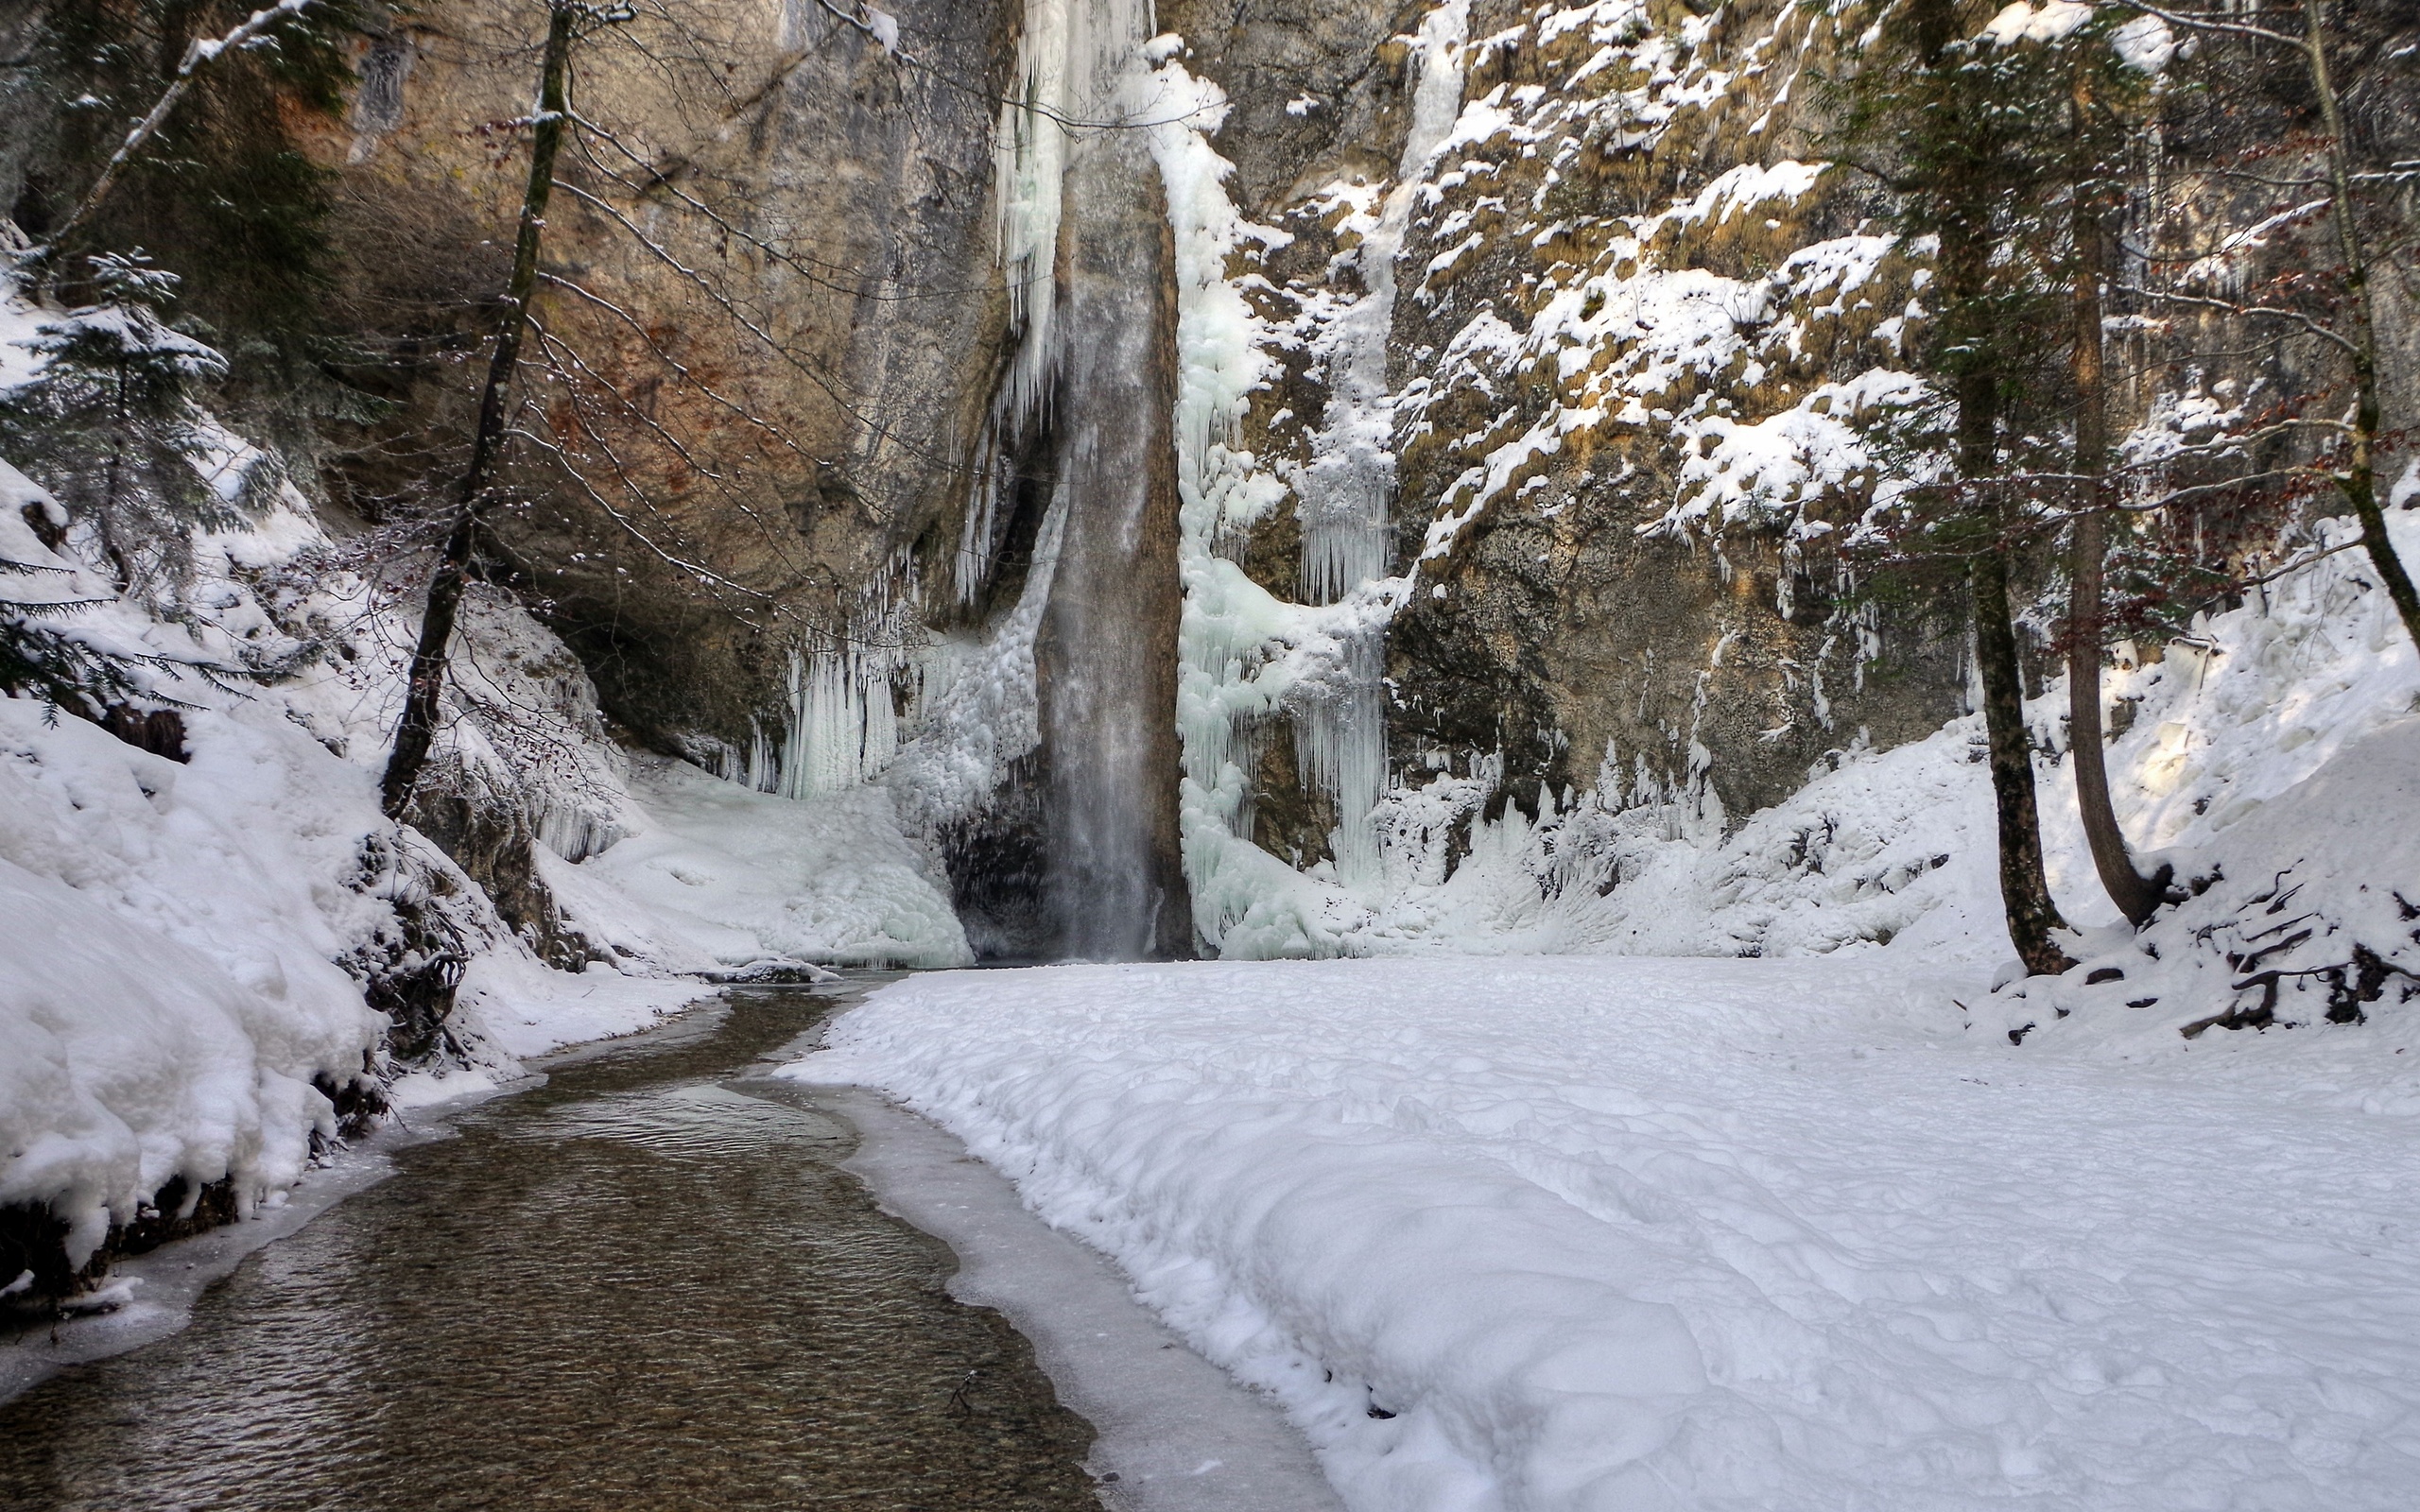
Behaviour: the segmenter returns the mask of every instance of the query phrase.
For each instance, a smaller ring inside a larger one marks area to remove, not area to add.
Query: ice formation
[[[1034,418],[1047,396],[1058,352],[1059,290],[1054,273],[1070,149],[1080,134],[1124,119],[1125,94],[1150,33],[1151,9],[1149,0],[1028,0],[1011,94],[1001,106],[994,142],[998,254],[1021,337],[1007,387],[1004,405],[1013,432]]]
[[[1340,311],[1322,345],[1333,398],[1308,465],[1291,479],[1304,526],[1303,604],[1288,604],[1247,577],[1226,553],[1241,533],[1286,497],[1288,485],[1237,442],[1249,394],[1270,375],[1272,333],[1228,277],[1230,257],[1284,243],[1287,233],[1243,220],[1223,188],[1229,166],[1208,145],[1226,110],[1217,86],[1192,78],[1172,57],[1156,71],[1158,97],[1184,104],[1152,136],[1175,234],[1179,299],[1177,432],[1184,598],[1178,714],[1184,753],[1183,813],[1187,870],[1201,936],[1223,951],[1273,929],[1277,938],[1309,939],[1304,920],[1336,906],[1327,887],[1302,878],[1249,839],[1249,783],[1238,761],[1273,713],[1293,714],[1304,770],[1338,804],[1337,873],[1346,885],[1367,889],[1381,880],[1373,813],[1385,782],[1385,695],[1380,679],[1384,626],[1408,585],[1386,575],[1394,464],[1386,348],[1393,311],[1395,260],[1425,169],[1461,104],[1460,59],[1468,6],[1452,0],[1425,15],[1418,36],[1415,118],[1403,156],[1403,179],[1362,218],[1364,296]]]

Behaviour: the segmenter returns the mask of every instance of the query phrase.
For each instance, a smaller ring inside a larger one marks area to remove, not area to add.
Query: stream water
[[[668,1029],[560,1062],[544,1087],[454,1114],[449,1137],[400,1150],[395,1175],[257,1253],[199,1302],[189,1327],[157,1344],[65,1371],[0,1408],[0,1507],[43,1512],[675,1508],[1075,1509],[1099,1506],[1083,1463],[1094,1430],[1059,1403],[1025,1341],[998,1314],[952,1301],[942,1288],[955,1263],[945,1246],[877,1211],[857,1178],[839,1169],[857,1138],[793,1085],[761,1079],[764,1057],[812,1029],[838,999],[789,988],[741,993]]]

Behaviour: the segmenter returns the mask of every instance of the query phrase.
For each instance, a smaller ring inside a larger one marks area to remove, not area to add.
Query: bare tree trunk
[[[2356,412],[2350,438],[2348,465],[2335,479],[2362,524],[2364,545],[2411,638],[2420,646],[2420,596],[2391,541],[2377,490],[2376,466],[2382,415],[2370,267],[2357,221],[2346,126],[2328,65],[2324,0],[2306,0],[2303,49],[2328,138],[2326,156],[2332,218],[2344,263]]]
[[[2146,879],[2135,866],[2111,798],[2105,757],[2101,693],[2102,612],[2105,557],[2104,477],[2108,441],[2100,280],[2106,256],[2103,230],[2085,185],[2077,185],[2072,230],[2077,260],[2073,284],[2074,345],[2073,370],[2078,392],[2075,469],[2087,493],[2071,536],[2068,667],[2070,760],[2082,823],[2100,879],[2118,909],[2139,928],[2164,902],[2164,879]]]
[[[531,168],[519,220],[515,253],[490,367],[481,396],[471,456],[460,485],[456,517],[431,578],[420,636],[409,669],[405,707],[382,783],[383,807],[389,816],[399,817],[408,804],[436,733],[446,673],[447,654],[483,515],[493,502],[489,494],[505,437],[509,392],[527,326],[544,219],[567,112],[565,76],[576,11],[569,0],[554,0],[542,68],[539,105],[533,123]]]
[[[2033,974],[2055,974],[2074,965],[2051,939],[2052,932],[2066,927],[2051,897],[2047,881],[2014,627],[2011,616],[2005,553],[1995,541],[1972,559],[1969,568],[1978,661],[1997,824],[1998,874],[2009,935],[2026,969]],[[1997,397],[1994,374],[1984,371],[1962,374],[1958,381],[1958,423],[1962,472],[1970,482],[1987,479],[1993,469]]]

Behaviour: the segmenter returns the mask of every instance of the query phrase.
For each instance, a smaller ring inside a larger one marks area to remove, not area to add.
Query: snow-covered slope
[[[300,1175],[314,1134],[336,1134],[332,1106],[313,1081],[334,1091],[367,1071],[384,1024],[335,960],[378,923],[378,901],[345,887],[364,817],[376,817],[366,783],[296,783],[295,766],[334,763],[299,732],[204,713],[189,724],[193,762],[185,766],[135,748],[79,720],[44,725],[39,705],[0,699],[0,913],[9,920],[0,984],[0,1203],[46,1203],[71,1226],[68,1261],[79,1266],[114,1221],[127,1222],[174,1177],[186,1177],[188,1192],[230,1177],[242,1209]]]
[[[1609,753],[1593,788],[1552,795],[1546,812],[1479,818],[1490,784],[1448,776],[1390,789],[1379,809],[1388,869],[1382,884],[1355,890],[1299,877],[1292,891],[1277,888],[1229,936],[1234,954],[1268,955],[1443,952],[1789,955],[1881,946],[1991,965],[2012,954],[1999,919],[1993,813],[1979,715],[1968,715],[1925,740],[1878,752],[1856,739],[1816,765],[1800,792],[1753,816],[1726,815],[1708,787],[1675,795]],[[2362,741],[2409,718],[2420,704],[2420,662],[2360,555],[2342,551],[2258,591],[2240,608],[2202,620],[2187,640],[2121,658],[2103,687],[2119,733],[2107,749],[2115,799],[2136,850],[2167,855],[2187,878],[2220,870],[2249,884],[2254,861],[2229,862],[2239,843],[2266,851],[2270,842],[2238,828]],[[2064,759],[2066,684],[2054,679],[2028,709],[2041,752],[2036,772],[2053,890],[2072,924],[2092,927],[2117,919],[2091,868]],[[2377,843],[2307,855],[2305,903],[2420,887],[2408,855]],[[2316,554],[2353,538],[2350,521],[2320,521],[2305,548]],[[2420,558],[2420,515],[2399,510],[2392,524],[2407,558]],[[2398,800],[2379,791],[2348,802],[2352,813]],[[1448,859],[1455,835],[1467,835],[1467,853]]]
[[[780,798],[713,777],[685,763],[640,757],[631,778],[631,807],[640,816],[634,832],[579,867],[548,863],[545,875],[585,927],[618,944],[623,928],[677,942],[720,967],[743,966],[770,957],[855,966],[949,967],[972,964],[973,953],[927,864],[903,838],[889,788],[871,784],[802,800]]]
[[[183,1201],[222,1181],[241,1211],[295,1179],[319,1140],[339,1132],[333,1103],[438,1098],[517,1075],[521,1059],[578,1040],[631,1032],[714,988],[701,975],[767,959],[956,965],[968,957],[962,934],[877,793],[852,793],[813,807],[762,798],[647,758],[637,777],[607,734],[588,677],[560,641],[499,591],[475,589],[463,615],[437,770],[475,810],[508,816],[544,885],[528,903],[553,916],[515,930],[476,882],[427,837],[381,815],[376,780],[401,702],[403,662],[416,633],[409,596],[373,580],[375,554],[340,549],[290,483],[256,497],[227,480],[258,468],[264,455],[196,409],[194,467],[227,507],[143,546],[166,566],[124,588],[97,570],[110,545],[21,472],[0,460],[0,609],[123,664],[130,686],[109,691],[130,735],[150,714],[161,755],[33,697],[0,697],[0,1211],[11,1222],[44,1209],[69,1230],[63,1262],[75,1269],[180,1177]],[[29,345],[42,325],[78,318],[0,296],[0,385],[25,384],[41,367]],[[442,1019],[418,1024],[399,1064],[383,1008]],[[712,899],[700,909],[688,884],[713,876]]]
[[[2400,1508],[2420,1478],[2420,1062],[2415,1008],[2381,1007],[2367,1027],[2119,1042],[2085,1037],[2013,1045],[1951,1002],[1979,986],[1882,953],[1802,960],[1449,959],[1065,968],[923,976],[890,987],[844,1020],[798,1076],[889,1087],[1017,1179],[1029,1205],[1117,1258],[1143,1297],[1207,1354],[1285,1400],[1356,1512],[1648,1512],[1652,1509],[2064,1507]]]

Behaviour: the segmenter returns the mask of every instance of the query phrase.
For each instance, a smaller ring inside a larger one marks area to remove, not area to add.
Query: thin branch
[[[64,247],[111,193],[128,166],[164,123],[190,87],[199,68],[231,51],[247,47],[274,26],[298,16],[316,0],[279,0],[276,5],[260,9],[218,39],[196,39],[189,44],[174,77],[147,114],[136,124],[113,154],[89,190],[49,239],[51,248]]]
[[[2328,341],[2349,354],[2356,350],[2351,341],[2304,313],[2280,307],[2244,304],[2239,302],[2135,284],[2119,284],[2121,291],[2149,300],[2186,304],[2214,309],[2232,315],[2282,319],[2299,325],[2308,334]]]

